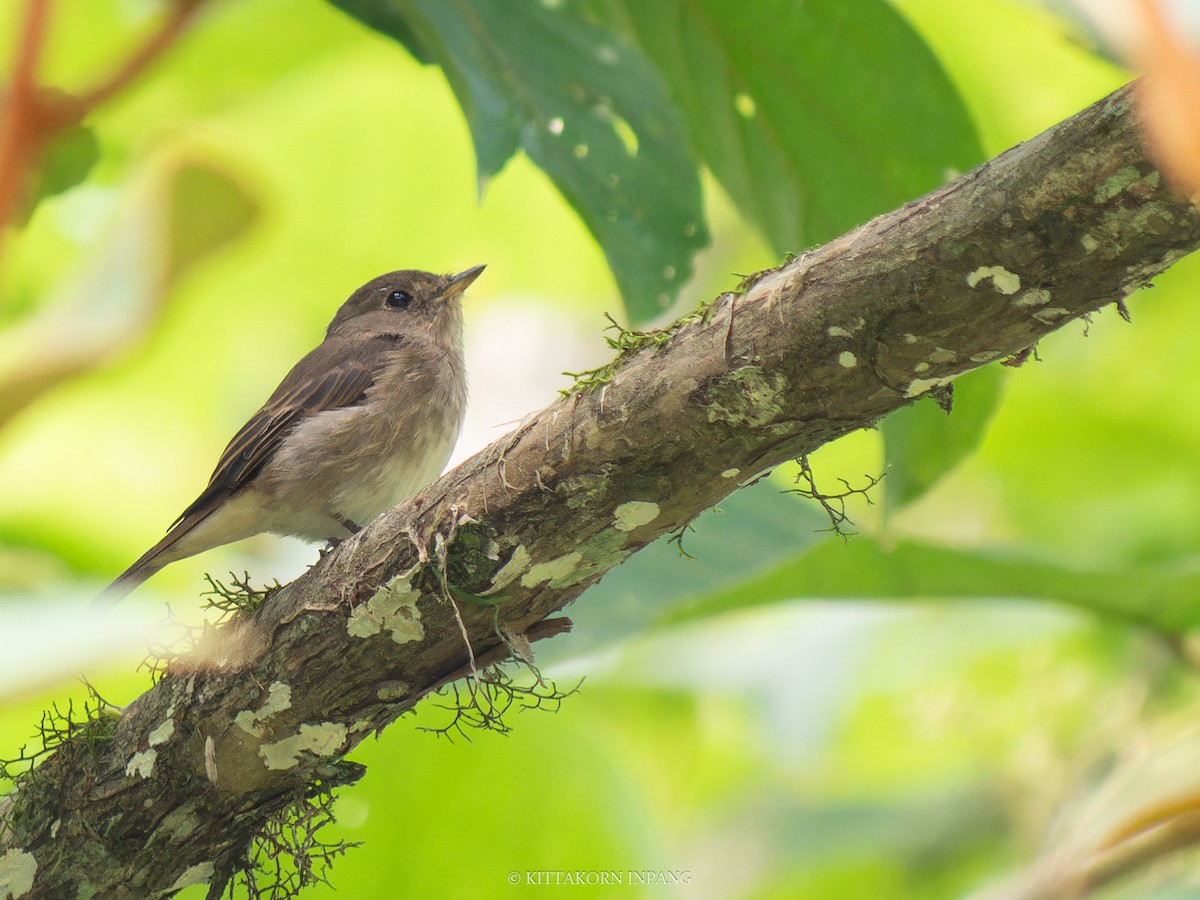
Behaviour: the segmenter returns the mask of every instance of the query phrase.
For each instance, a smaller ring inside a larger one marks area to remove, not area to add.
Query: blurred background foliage
[[[104,619],[82,612],[86,600],[156,538],[199,490],[226,441],[321,332],[340,300],[368,277],[401,266],[447,271],[488,263],[466,306],[473,407],[456,458],[465,458],[571,382],[561,374],[605,362],[604,312],[652,323],[914,197],[1081,109],[1131,77],[1097,47],[1071,4],[1010,0],[541,2],[210,0],[148,73],[98,107],[50,148],[42,182],[0,247],[0,750],[16,753],[49,703],[83,695],[80,674],[118,704],[146,689],[145,649],[172,639],[163,611],[198,622],[203,572],[289,579],[315,559],[315,548],[265,536],[176,564]],[[1192,631],[1200,617],[1200,414],[1194,341],[1199,263],[1186,259],[1130,303],[1132,326],[1110,311],[1054,334],[1020,370],[985,369],[961,380],[952,417],[928,401],[819,451],[811,465],[822,488],[888,477],[849,507],[857,537],[829,535],[825,515],[791,493],[797,471],[780,471],[697,519],[682,545],[653,544],[571,607],[577,630],[537,648],[546,674],[565,687],[587,678],[557,713],[512,716],[512,733],[450,743],[420,730],[449,720],[433,702],[354,754],[369,774],[339,800],[328,838],[365,842],[329,874],[343,897],[524,895],[527,871],[688,873],[685,886],[571,888],[587,895],[769,898],[1029,896],[1049,865],[1068,868],[1132,826],[1197,808],[1197,689]],[[148,0],[59,0],[38,71],[42,84],[77,93],[145,40],[171,5]],[[1183,897],[1200,891],[1192,853],[1141,867],[1104,896]],[[23,4],[0,5],[6,71],[18,42]]]

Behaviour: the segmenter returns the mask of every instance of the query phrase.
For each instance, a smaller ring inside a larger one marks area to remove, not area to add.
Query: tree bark
[[[66,740],[0,804],[0,895],[128,897],[169,893],[191,882],[224,883],[268,821],[316,784],[351,782],[358,773],[341,757],[433,690],[567,627],[551,616],[639,548],[684,524],[766,470],[866,425],[971,369],[1020,354],[1052,330],[1124,297],[1200,245],[1200,215],[1168,189],[1143,151],[1127,87],[933,193],[758,277],[742,293],[728,293],[661,334],[629,337],[635,346],[604,384],[566,396],[340,546],[307,573],[215,631],[196,651],[173,661],[157,685],[116,715],[102,717]]]

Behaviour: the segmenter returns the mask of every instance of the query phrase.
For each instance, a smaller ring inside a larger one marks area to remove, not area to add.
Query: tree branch
[[[66,739],[0,806],[0,885],[16,871],[39,896],[137,897],[211,879],[214,897],[269,818],[316,783],[337,785],[357,777],[341,757],[436,688],[564,626],[551,616],[639,548],[686,522],[762,472],[876,420],[972,368],[1020,354],[1057,327],[1124,297],[1200,244],[1200,216],[1162,184],[1138,141],[1128,87],[930,195],[757,278],[742,294],[725,294],[665,333],[630,343],[610,381],[555,403],[342,545],[301,577],[215,631],[200,649],[174,662],[158,685],[88,734]]]

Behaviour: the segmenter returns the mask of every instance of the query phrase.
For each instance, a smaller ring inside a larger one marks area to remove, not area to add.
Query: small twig
[[[883,475],[866,477],[869,483],[863,488],[853,488],[845,478],[838,478],[846,490],[836,493],[826,493],[817,488],[807,453],[796,460],[800,468],[795,480],[798,486],[787,491],[815,501],[823,508],[831,522],[831,526],[823,531],[832,531],[846,540],[855,533],[845,529],[845,525],[854,525],[847,512],[846,502],[851,496],[858,495],[863,497],[870,506],[874,504],[868,492],[882,481]]]
[[[477,675],[475,655],[471,642],[469,632],[462,617],[460,608],[448,590],[445,590],[444,596],[451,606],[468,654],[468,663],[472,678]],[[445,586],[445,580],[442,585]]]
[[[545,681],[535,666],[520,660],[522,666],[534,675],[534,683],[528,686],[518,684],[501,665],[495,664],[479,671],[475,677],[468,677],[468,695],[465,700],[458,681],[444,686],[439,693],[444,696],[453,694],[453,699],[440,707],[453,713],[451,720],[442,727],[421,729],[452,741],[454,733],[470,741],[469,729],[494,731],[500,734],[508,734],[512,729],[505,720],[506,713],[515,705],[521,710],[534,709],[557,712],[566,698],[578,692],[584,683],[582,679],[568,691],[561,690],[552,682]]]
[[[679,555],[689,560],[694,560],[697,558],[684,548],[684,539],[687,532],[696,530],[692,524],[696,517],[693,516],[680,525],[668,538],[668,543],[672,543],[676,545]]]
[[[149,67],[151,63],[174,43],[195,13],[206,0],[176,0],[168,8],[166,15],[155,31],[119,65],[110,75],[76,98],[77,107],[85,113],[106,102],[133,82]]]

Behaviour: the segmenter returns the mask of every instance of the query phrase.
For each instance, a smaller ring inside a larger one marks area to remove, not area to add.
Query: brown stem
[[[39,113],[35,82],[36,69],[45,41],[52,0],[28,0],[22,30],[16,51],[12,74],[7,91],[7,101],[0,115],[0,225],[11,221],[28,169],[37,153]]]
[[[83,115],[110,99],[134,81],[160,55],[173,44],[205,0],[177,0],[157,29],[106,78],[78,97],[74,106]]]
[[[13,221],[31,174],[40,163],[46,146],[52,139],[130,85],[156,59],[175,42],[204,0],[177,0],[157,28],[108,76],[78,96],[64,100],[61,96],[39,90],[35,79],[37,63],[45,40],[52,0],[28,0],[24,27],[18,47],[6,105],[0,115],[0,227]]]

